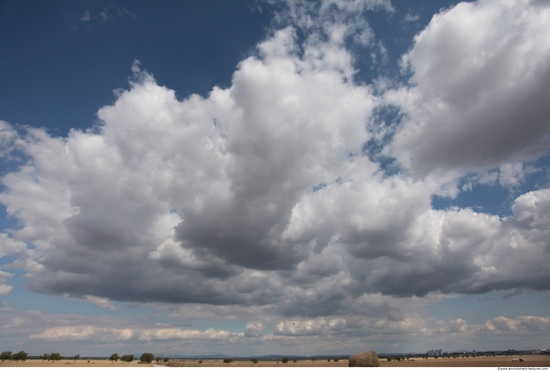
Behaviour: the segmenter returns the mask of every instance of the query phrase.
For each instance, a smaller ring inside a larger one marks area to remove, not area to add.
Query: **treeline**
[[[5,360],[24,361],[28,358],[28,353],[21,351],[17,353],[13,353],[13,355],[11,351],[5,351],[1,353],[0,354],[0,358],[2,362],[7,361]]]
[[[65,360],[70,359],[75,361],[80,359],[80,355],[76,355],[72,357],[64,357],[59,354],[61,353],[46,353],[42,355],[38,356],[29,356],[27,352],[22,351],[15,353],[10,352],[12,351],[5,351],[0,354],[0,360],[3,362],[7,360],[20,361],[24,361],[28,359],[37,359],[45,361],[55,361],[65,359]]]
[[[27,360],[28,359],[37,359],[45,361],[72,360],[76,361],[80,359],[80,355],[76,355],[71,357],[67,357],[63,356],[59,353],[45,353],[40,356],[29,356],[27,352],[21,351],[14,353],[10,351],[5,351],[0,354],[0,360],[3,362],[9,360],[18,362]],[[132,354],[128,354],[120,356],[116,353],[114,353],[107,359],[113,362],[121,361],[129,363],[135,361],[135,356]],[[153,353],[143,353],[139,359],[141,363],[151,363],[156,359]],[[155,361],[159,362],[161,360],[158,356]],[[167,358],[162,360],[167,361]]]
[[[134,355],[130,354],[119,356],[118,353],[114,353],[107,359],[117,363],[119,359],[120,361],[124,362],[133,362],[134,360]],[[154,354],[150,353],[143,353],[140,357],[140,362],[143,363],[152,363],[155,359],[155,358]],[[156,358],[157,363],[161,361],[160,356]],[[167,361],[168,359],[164,360]]]

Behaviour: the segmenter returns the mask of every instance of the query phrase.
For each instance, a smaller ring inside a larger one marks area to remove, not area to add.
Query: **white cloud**
[[[537,332],[546,332],[550,327],[550,317],[524,316],[520,316],[514,319],[502,316],[486,321],[483,327],[484,330],[490,332],[514,332],[518,331]]]
[[[225,340],[242,335],[222,330],[216,330],[212,328],[209,328],[203,331],[193,330],[167,329],[143,330],[136,333],[139,340],[145,341],[158,340],[183,340],[192,339]]]
[[[261,337],[264,327],[262,323],[248,323],[245,328],[244,335],[245,337],[249,337],[256,338]]]
[[[80,19],[82,22],[87,22],[91,21],[92,17],[91,13],[88,9],[87,11],[84,11],[81,16]]]
[[[546,7],[534,8],[518,1],[463,3],[436,16],[416,40],[406,59],[412,70],[411,87],[387,90],[381,98],[371,86],[354,84],[354,56],[345,44],[356,34],[372,48],[383,48],[371,38],[369,26],[359,14],[370,9],[391,10],[387,2],[326,2],[315,14],[308,3],[291,5],[289,13],[294,25],[279,30],[258,45],[258,54],[241,61],[228,88],[214,87],[206,97],[195,95],[179,101],[174,91],[160,84],[136,62],[132,66],[133,78],[129,89],[117,91],[116,102],[97,111],[102,124],[90,131],[73,130],[65,138],[53,137],[43,130],[29,128],[23,133],[0,121],[3,152],[20,151],[29,159],[24,165],[3,175],[0,200],[21,224],[10,236],[1,235],[0,253],[16,258],[13,267],[24,269],[31,290],[79,298],[110,311],[117,308],[111,301],[189,304],[179,311],[203,318],[213,315],[240,319],[243,333],[218,329],[205,330],[52,323],[35,331],[33,339],[97,341],[214,340],[246,341],[351,335],[357,343],[378,332],[388,342],[402,334],[427,336],[439,332],[469,335],[474,327],[460,318],[434,326],[420,315],[422,305],[441,293],[477,293],[513,289],[550,290],[549,256],[550,188],[519,195],[508,218],[465,209],[433,210],[432,195],[458,195],[457,179],[470,171],[470,181],[516,188],[527,172],[522,160],[548,147],[537,139],[546,136],[549,111],[539,95],[547,68]],[[370,139],[386,145],[384,154],[395,156],[401,167],[393,173],[363,151]],[[385,104],[396,104],[405,114],[400,124],[389,119],[388,128],[379,128],[373,114]],[[497,319],[487,322],[487,329],[525,326],[517,322]],[[510,26],[505,20],[511,15],[520,15]],[[9,279],[9,273],[2,274],[0,284]],[[276,329],[268,336],[268,322]],[[307,34],[301,43],[298,29]],[[3,284],[0,293],[12,288]]]
[[[0,258],[7,257],[19,257],[23,256],[27,248],[26,244],[21,241],[16,240],[11,238],[5,233],[0,233]],[[13,275],[7,272],[0,269],[0,295],[5,295],[9,294],[13,290],[13,286],[6,284]],[[4,268],[6,266],[0,266],[0,268]]]
[[[71,314],[56,315],[1,307],[0,312],[4,320],[3,335],[9,338],[25,339],[31,343],[22,342],[17,344],[27,347],[40,341],[43,345],[36,350],[37,354],[47,352],[52,343],[65,352],[81,352],[83,346],[90,351],[100,348],[102,353],[125,350],[129,343],[133,347],[144,347],[155,353],[169,353],[189,355],[205,354],[205,349],[218,349],[236,354],[243,350],[249,355],[266,354],[266,349],[289,354],[317,354],[331,350],[337,352],[347,349],[361,349],[367,343],[380,349],[412,349],[422,352],[434,346],[434,338],[443,347],[441,335],[445,333],[445,339],[451,339],[480,349],[480,344],[489,341],[493,344],[509,344],[511,336],[531,336],[535,344],[543,339],[550,323],[549,318],[533,316],[519,316],[515,318],[497,317],[478,324],[470,324],[460,318],[449,321],[435,321],[422,310],[430,303],[437,303],[442,298],[404,299],[371,296],[364,302],[377,301],[384,305],[390,304],[390,310],[400,309],[405,314],[401,318],[389,319],[382,312],[377,315],[368,310],[354,315],[285,319],[278,321],[271,314],[268,321],[274,326],[268,330],[264,324],[257,322],[243,324],[243,332],[214,327],[200,330],[180,326],[173,322],[178,319],[193,320],[199,318],[189,312],[181,313],[181,317],[171,315],[172,323],[152,325],[144,321],[142,316],[128,316],[122,323],[118,317],[109,314],[80,316]],[[154,317],[173,310],[165,306],[159,306],[150,315]],[[205,311],[201,311],[202,320],[218,318],[221,314],[210,313],[213,317],[203,316]],[[250,309],[242,313],[250,319]],[[232,319],[237,311],[229,310]],[[211,309],[227,310],[227,308],[211,307]]]
[[[326,60],[324,51],[317,55],[306,51],[320,51],[328,45],[339,53],[349,53],[340,42],[307,43],[304,54],[299,54],[295,31],[287,26],[259,45],[259,56],[242,60],[228,89],[214,88],[207,97],[192,96],[179,102],[174,91],[160,85],[136,62],[132,67],[134,79],[129,90],[119,92],[115,103],[97,112],[104,125],[93,131],[72,130],[66,138],[55,138],[38,129],[29,129],[27,135],[18,139],[32,162],[2,177],[6,188],[0,197],[10,213],[23,223],[14,234],[19,240],[40,247],[25,254],[18,263],[29,271],[29,286],[34,290],[93,299],[96,305],[111,307],[105,300],[127,300],[222,304],[246,303],[275,306],[280,313],[324,315],[343,310],[346,296],[379,292],[399,296],[425,295],[431,292],[475,292],[518,287],[544,289],[546,274],[523,275],[546,260],[539,229],[525,228],[528,216],[543,215],[542,202],[526,210],[525,198],[518,198],[514,216],[504,221],[495,216],[463,210],[432,211],[431,198],[442,180],[413,180],[402,172],[389,176],[362,152],[363,145],[373,137],[366,124],[380,102],[367,86],[353,84],[345,75],[354,68],[346,58],[335,64]],[[441,23],[455,21],[452,9],[439,15],[417,40],[415,48],[430,45],[432,28],[444,27]],[[486,3],[479,9],[461,5],[455,11],[473,17],[497,5]],[[413,49],[409,54],[413,65],[421,49]],[[504,241],[513,241],[522,249],[520,253]],[[515,257],[514,265],[503,258],[503,254]],[[548,191],[540,190],[535,197],[543,197]],[[300,297],[310,305],[300,307]],[[501,182],[508,178],[501,168]]]
[[[103,7],[101,10],[95,9],[88,9],[83,11],[79,19],[81,23],[89,24],[94,23],[107,23],[114,22],[121,19],[127,18],[131,18],[136,19],[136,15],[127,9],[111,4]]]
[[[415,22],[419,20],[419,15],[414,15],[409,12],[410,13],[407,13],[403,20],[406,22]]]
[[[516,187],[521,184],[525,174],[522,163],[510,163],[501,165],[499,175],[499,182],[502,187]]]
[[[274,334],[282,336],[326,336],[332,326],[324,319],[313,319],[309,320],[289,321],[281,322],[276,325]],[[333,325],[339,326],[345,325],[345,319],[335,319]]]
[[[451,334],[458,334],[465,333],[468,331],[469,327],[466,321],[461,318],[457,318],[455,319],[443,324],[437,331],[438,333]]]
[[[21,253],[25,252],[27,247],[25,243],[16,239],[11,238],[8,234],[4,233],[0,233],[0,257],[12,256],[16,256]]]
[[[116,310],[116,306],[114,305],[108,300],[104,298],[97,297],[88,295],[84,297],[84,299],[92,304],[97,307],[107,310],[111,311]]]
[[[51,328],[44,331],[43,333],[35,335],[31,335],[30,339],[40,339],[54,341],[68,340],[73,341],[77,341],[88,340],[98,332],[98,330],[92,326],[60,326],[62,327]]]
[[[483,0],[476,2],[461,3],[434,16],[429,25],[415,37],[414,46],[403,58],[413,74],[410,81],[414,86],[386,93],[387,101],[400,105],[407,115],[391,143],[386,149],[386,153],[396,157],[401,165],[410,170],[415,177],[425,177],[430,174],[457,171],[483,170],[488,167],[497,167],[506,163],[535,158],[548,152],[549,116],[547,84],[550,74],[547,62],[550,56],[550,36],[547,24],[550,18],[550,9],[547,5],[526,0],[504,1]]]
[[[8,294],[12,291],[13,287],[9,285],[6,285],[0,284],[0,295],[6,295]],[[0,274],[4,273],[6,272],[0,272]],[[0,275],[0,279],[2,279],[2,276]]]
[[[117,340],[129,340],[136,339],[140,341],[179,340],[197,339],[204,340],[218,340],[227,339],[241,335],[222,330],[217,330],[210,328],[204,331],[192,330],[170,329],[139,329],[107,328],[91,326],[60,326],[47,329],[39,334],[31,335],[31,339],[38,339],[54,341],[104,341],[113,342]]]
[[[11,152],[22,144],[18,137],[18,132],[7,122],[0,119],[0,158],[4,157],[11,153]]]

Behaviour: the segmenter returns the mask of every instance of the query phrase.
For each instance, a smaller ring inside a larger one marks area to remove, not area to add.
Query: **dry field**
[[[107,360],[90,360],[82,359],[77,361],[69,360],[50,361],[34,360],[28,360],[16,362],[17,361],[10,361],[0,362],[0,367],[152,367],[152,364],[139,364],[137,360],[129,363],[115,362]]]
[[[538,367],[550,369],[550,356],[540,355],[527,355],[525,356],[507,356],[487,357],[448,359],[411,359],[407,361],[395,361],[389,362],[385,359],[380,360],[380,367]],[[295,363],[291,360],[285,364],[281,362],[271,361],[260,361],[255,365],[250,361],[236,361],[229,364],[225,364],[220,360],[205,360],[201,363],[193,360],[188,360],[184,361],[176,361],[174,365],[186,367],[291,367],[348,367],[348,360],[341,360],[338,362],[323,360],[300,360]],[[524,359],[523,362],[516,361],[520,358]]]
[[[527,355],[525,356],[508,356],[486,357],[451,359],[411,359],[407,361],[395,361],[389,362],[382,358],[380,362],[381,367],[527,367],[550,368],[550,356],[538,355]],[[229,364],[225,363],[221,360],[204,360],[201,362],[198,360],[176,360],[171,362],[171,366],[188,367],[348,367],[348,360],[341,360],[338,362],[323,360],[301,360],[294,362],[291,360],[285,364],[280,361],[266,361],[260,360],[256,365],[249,361],[235,361]],[[44,362],[40,360],[27,360],[23,362],[7,361],[0,363],[0,367],[151,367],[154,365],[148,364],[140,364],[136,361],[129,363],[113,362],[106,360],[92,360],[89,362],[85,360],[72,361],[66,360],[51,362]],[[517,360],[522,357],[523,363]]]

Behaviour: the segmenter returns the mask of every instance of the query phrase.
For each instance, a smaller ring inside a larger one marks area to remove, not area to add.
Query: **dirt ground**
[[[540,355],[527,355],[525,356],[506,356],[448,359],[411,359],[407,361],[389,361],[381,358],[380,367],[523,367],[534,367],[550,369],[550,356]],[[285,364],[280,361],[268,361],[260,360],[256,365],[250,361],[237,361],[227,364],[220,360],[176,360],[170,365],[182,367],[348,367],[347,359],[337,362],[318,359],[314,361],[308,360],[290,361]],[[27,360],[23,362],[8,361],[0,362],[0,367],[153,367],[153,364],[140,364],[138,360],[130,363],[114,362],[106,360],[88,360],[83,359],[78,361],[66,360],[51,362],[44,362],[40,360]],[[525,360],[520,363],[519,358]]]
[[[82,359],[75,361],[71,360],[47,361],[38,360],[12,361],[8,361],[0,362],[0,367],[152,367],[152,364],[139,364],[139,361],[134,361],[129,363],[115,362],[107,360],[90,360]]]

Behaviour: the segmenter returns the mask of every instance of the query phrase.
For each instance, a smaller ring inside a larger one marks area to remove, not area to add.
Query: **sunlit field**
[[[258,360],[256,364],[250,360],[235,360],[227,364],[222,360],[195,360],[189,359],[164,362],[149,364],[142,364],[138,361],[128,362],[114,362],[107,360],[84,360],[75,360],[46,361],[39,360],[13,361],[5,361],[0,363],[0,367],[152,367],[156,366],[189,367],[348,367],[348,360],[339,360],[338,362],[319,359],[314,361],[310,360],[290,360],[286,363],[273,360]],[[450,359],[413,359],[398,361],[394,360],[390,362],[385,359],[380,360],[380,367],[546,367],[550,367],[550,356],[544,355],[528,355],[524,356],[505,356]]]

